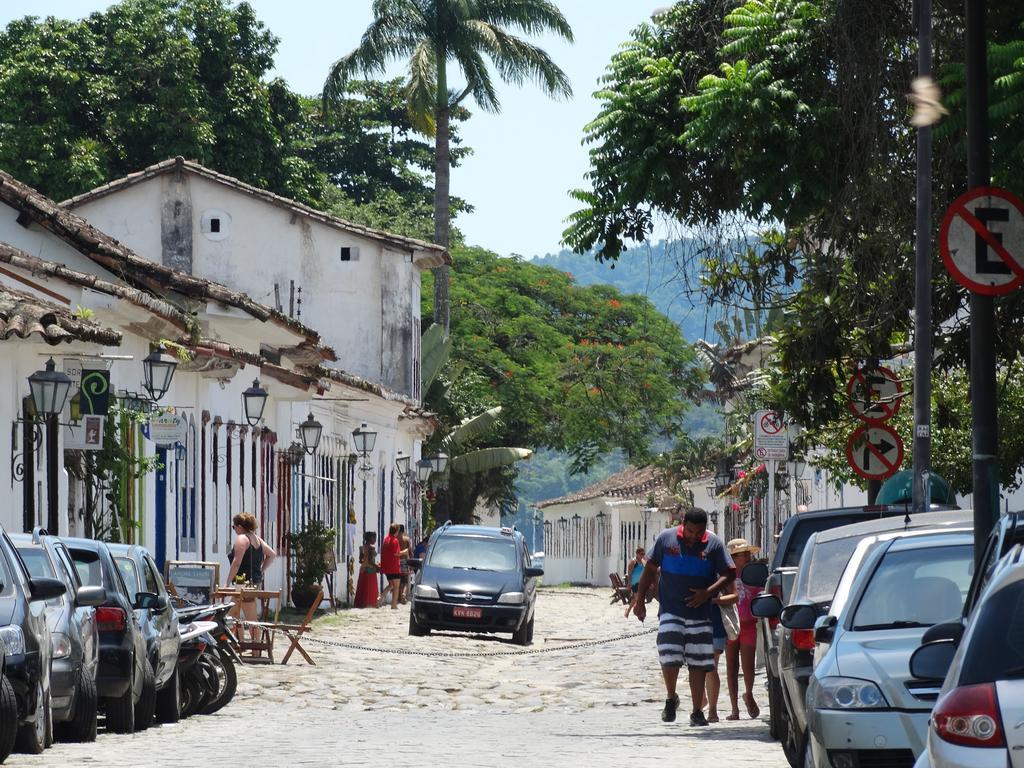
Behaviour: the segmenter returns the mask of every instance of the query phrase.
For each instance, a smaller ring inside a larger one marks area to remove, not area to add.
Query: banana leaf
[[[484,472],[528,459],[532,456],[533,451],[528,449],[507,447],[494,447],[476,450],[453,458],[448,465],[452,471],[462,474],[472,474]]]
[[[452,347],[452,339],[450,335],[446,336],[443,327],[437,324],[433,324],[422,334],[421,345],[421,392],[425,394],[442,369],[449,358]]]
[[[445,445],[449,450],[466,443],[488,431],[498,420],[503,407],[497,406],[464,420],[444,440]]]

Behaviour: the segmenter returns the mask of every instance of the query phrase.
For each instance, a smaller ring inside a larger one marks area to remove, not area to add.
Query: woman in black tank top
[[[242,513],[233,518],[233,529],[236,534],[227,581],[227,587],[242,585],[261,587],[264,577],[264,573],[276,556],[274,550],[256,534],[256,519],[251,513]],[[229,613],[237,619],[244,612],[246,620],[255,622],[259,619],[255,600],[251,598],[237,601]],[[256,638],[257,632],[254,627],[251,632],[254,641]]]

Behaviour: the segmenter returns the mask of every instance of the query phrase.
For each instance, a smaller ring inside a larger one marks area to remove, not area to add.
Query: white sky
[[[587,150],[581,144],[583,126],[596,115],[597,105],[591,95],[612,54],[635,26],[648,19],[655,9],[667,5],[667,0],[559,0],[558,4],[574,29],[575,46],[551,39],[537,41],[569,75],[576,95],[571,102],[553,102],[532,86],[501,86],[502,114],[495,116],[477,112],[461,129],[466,142],[476,153],[452,174],[452,192],[471,202],[477,211],[456,221],[471,244],[481,245],[505,255],[515,253],[530,256],[557,251],[566,216],[580,206],[567,195],[568,190],[582,185],[587,166]],[[319,92],[330,63],[354,47],[372,17],[370,0],[249,0],[261,20],[280,40],[274,74],[285,78],[293,89],[308,94]],[[0,0],[0,25],[26,15],[79,18],[112,5],[104,0]]]

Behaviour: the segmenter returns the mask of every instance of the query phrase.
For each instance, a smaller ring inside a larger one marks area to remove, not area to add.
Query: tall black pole
[[[970,299],[971,317],[970,340],[970,372],[972,415],[974,532],[975,540],[975,557],[979,558],[999,512],[997,403],[994,316],[994,302],[993,297],[972,293]],[[990,185],[990,163],[988,109],[988,73],[986,51],[986,0],[966,0],[966,95],[968,154],[968,189]]]
[[[930,438],[932,345],[932,266],[930,249],[932,228],[931,188],[932,142],[932,130],[930,124],[917,129],[916,205],[915,329],[914,334],[915,365],[914,376],[913,499],[912,509],[916,512],[926,512],[929,505],[929,475],[931,464],[931,442]],[[917,0],[918,58],[918,77],[931,77],[932,65],[932,33],[931,0]]]

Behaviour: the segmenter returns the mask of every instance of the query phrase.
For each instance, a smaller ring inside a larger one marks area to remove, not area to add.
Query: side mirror
[[[524,570],[524,575],[528,578],[536,578],[544,576],[544,569],[537,567],[529,567]]]
[[[52,599],[62,596],[67,592],[66,587],[62,581],[52,578],[39,577],[30,579],[29,583],[30,589],[30,601],[40,601]]]
[[[137,592],[133,607],[140,610],[159,609],[160,603],[160,596],[155,593],[147,592]]]
[[[914,678],[929,680],[939,680],[944,679],[952,663],[957,647],[952,639],[943,639],[921,645],[912,654],[909,664],[910,673]]]
[[[965,627],[962,621],[958,621],[945,622],[931,626],[924,633],[921,641],[922,645],[926,645],[935,641],[944,640],[952,640],[957,647],[965,631]]]
[[[779,617],[783,611],[783,607],[781,601],[777,596],[770,594],[762,594],[753,599],[750,607],[752,615],[758,618],[764,618],[773,619]]]
[[[837,627],[838,619],[835,615],[826,615],[819,618],[814,625],[814,639],[816,643],[831,643],[833,639],[836,625]]]
[[[767,564],[763,563],[751,563],[743,568],[740,579],[745,585],[757,588],[763,588],[768,580],[769,572]]]
[[[82,586],[77,591],[75,601],[77,607],[97,607],[103,605],[106,601],[106,592],[104,588],[96,586]]]
[[[419,571],[422,566],[422,559],[416,558],[410,558],[406,561],[409,568],[413,571]]]
[[[788,629],[792,629],[797,630],[801,629],[806,630],[813,629],[819,618],[819,612],[815,605],[807,603],[797,603],[784,607],[780,614],[781,624]]]

